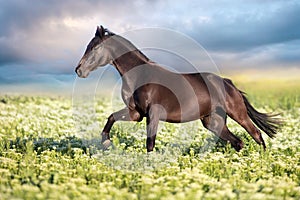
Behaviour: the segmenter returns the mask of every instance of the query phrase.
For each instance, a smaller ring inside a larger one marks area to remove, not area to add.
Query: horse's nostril
[[[75,71],[79,77],[82,75],[82,71],[78,68],[81,66],[78,66],[75,70]]]
[[[82,64],[80,64],[76,67],[75,72],[78,73],[79,69],[81,65]]]
[[[82,71],[79,69],[78,68],[76,72],[79,77],[82,75]]]

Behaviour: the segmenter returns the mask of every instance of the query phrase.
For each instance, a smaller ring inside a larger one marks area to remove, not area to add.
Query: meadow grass
[[[199,121],[182,124],[160,123],[156,147],[154,152],[147,154],[145,148],[145,121],[139,123],[121,122],[115,124],[111,132],[113,146],[107,151],[101,151],[99,132],[106,121],[107,116],[116,108],[111,107],[111,100],[103,98],[96,98],[92,111],[87,107],[76,107],[72,102],[71,98],[54,96],[7,95],[1,94],[0,100],[0,199],[183,199],[300,199],[300,125],[299,121],[300,101],[299,81],[279,80],[268,80],[263,82],[236,78],[234,82],[238,87],[247,92],[250,101],[259,111],[281,113],[284,123],[276,138],[271,140],[264,134],[267,145],[267,151],[263,150],[241,127],[229,119],[229,128],[245,142],[245,148],[237,153],[230,145],[220,141],[211,133],[204,129]]]

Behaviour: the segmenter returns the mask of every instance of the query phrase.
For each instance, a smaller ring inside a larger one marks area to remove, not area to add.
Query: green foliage
[[[160,123],[156,147],[154,152],[147,154],[145,148],[145,121],[140,123],[122,122],[116,123],[111,132],[111,136],[113,144],[108,151],[101,151],[99,132],[105,123],[108,115],[117,108],[110,107],[110,100],[97,98],[92,110],[83,104],[81,110],[72,103],[71,99],[63,97],[13,96],[0,95],[0,199],[300,199],[300,153],[299,92],[298,88],[264,91],[262,86],[239,83],[238,85],[248,91],[249,100],[260,110],[267,112],[280,112],[285,123],[275,139],[271,140],[264,135],[268,147],[265,152],[241,127],[231,120],[228,121],[230,129],[245,141],[245,148],[237,153],[230,145],[220,141],[212,134],[202,127],[200,121],[182,124]]]

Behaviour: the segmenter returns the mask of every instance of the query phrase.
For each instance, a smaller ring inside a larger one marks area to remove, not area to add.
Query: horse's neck
[[[139,66],[149,63],[149,59],[140,51],[131,42],[121,36],[115,35],[108,41],[111,44],[108,44],[114,48],[112,50],[113,64],[119,72],[121,76],[124,76],[124,74],[136,67]]]
[[[128,52],[119,57],[112,62],[120,74],[122,76],[123,76],[128,72],[134,68],[136,67],[145,65],[150,63],[150,60],[137,49],[136,50]]]

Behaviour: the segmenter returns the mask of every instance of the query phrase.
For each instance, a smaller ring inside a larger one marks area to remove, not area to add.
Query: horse
[[[266,145],[263,138],[260,130],[264,131],[271,139],[275,136],[280,126],[280,120],[272,114],[259,112],[252,106],[246,97],[246,94],[237,88],[230,79],[223,78],[215,74],[206,72],[196,73],[177,73],[166,69],[151,60],[127,39],[110,31],[102,26],[97,26],[96,32],[86,49],[75,70],[77,77],[86,78],[91,71],[109,64],[114,66],[120,74],[122,81],[121,96],[126,106],[125,108],[113,113],[109,116],[101,134],[103,148],[106,149],[111,145],[110,136],[110,131],[114,123],[118,121],[132,121],[139,122],[146,118],[146,127],[147,131],[146,146],[147,152],[151,152],[154,148],[158,125],[159,121],[163,121],[173,123],[187,122],[200,119],[204,127],[215,134],[221,139],[229,143],[236,151],[240,151],[244,146],[243,141],[229,130],[226,124],[227,115],[233,119],[249,133],[255,141],[265,149]]]

